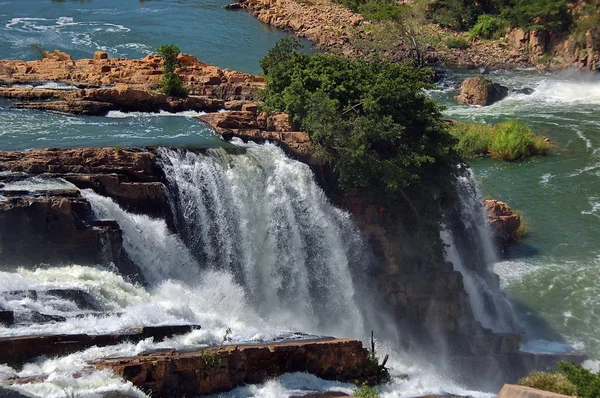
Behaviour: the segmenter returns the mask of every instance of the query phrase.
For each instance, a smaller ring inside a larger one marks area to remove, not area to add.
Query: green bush
[[[169,96],[181,97],[185,97],[188,95],[188,91],[184,86],[184,82],[175,72],[175,70],[179,65],[177,58],[180,52],[180,48],[174,44],[160,46],[157,50],[157,53],[163,58],[163,76],[160,83],[159,91],[160,91]]]
[[[488,14],[484,14],[479,16],[476,23],[469,32],[469,35],[474,38],[485,39],[498,39],[504,35],[508,27],[508,22],[501,18],[493,15]]]
[[[505,160],[509,161],[521,159],[534,155],[546,155],[550,148],[550,144],[541,137],[537,136],[529,129],[525,123],[514,120],[509,121],[493,125],[488,125],[476,123],[469,123],[455,122],[450,129],[451,133],[458,141],[455,148],[462,157],[469,158],[475,158],[488,155],[497,160]]]
[[[560,370],[562,371],[570,382],[576,386],[576,395],[582,398],[600,398],[600,373],[593,373],[579,365],[577,365],[572,362],[567,362],[561,361],[558,365]]]
[[[462,37],[451,37],[446,40],[446,46],[451,49],[466,49],[470,47],[470,44],[468,40]]]
[[[353,391],[353,396],[359,398],[379,398],[380,394],[377,388],[375,387],[370,386],[366,384],[364,384],[359,387],[355,387]]]
[[[435,201],[444,192],[449,192],[460,159],[453,147],[455,143],[441,119],[440,107],[424,94],[424,89],[432,86],[430,82],[431,71],[408,64],[393,63],[377,60],[370,62],[358,59],[350,60],[342,57],[321,53],[312,56],[291,51],[284,57],[278,47],[274,53],[270,52],[260,65],[270,65],[265,72],[267,85],[264,101],[266,109],[286,112],[309,134],[318,152],[333,165],[341,188],[347,192],[366,187],[379,200],[393,200],[408,187],[415,197],[423,195],[423,202]]]
[[[556,372],[540,372],[534,371],[525,377],[518,380],[517,384],[520,385],[537,389],[556,393],[571,396],[577,396],[577,387],[571,382],[570,382],[566,375]]]
[[[568,4],[571,0],[513,0],[509,7],[505,7],[502,12],[502,17],[510,22],[512,26],[517,26],[527,30],[560,31],[565,30],[571,23],[571,16],[569,12]]]

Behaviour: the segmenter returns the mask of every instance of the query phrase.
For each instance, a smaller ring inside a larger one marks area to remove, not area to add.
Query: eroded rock
[[[209,394],[227,391],[239,385],[260,383],[288,372],[308,372],[322,378],[352,382],[372,381],[377,379],[378,369],[369,362],[367,350],[363,348],[360,341],[341,339],[322,339],[324,340],[275,343],[259,345],[247,345],[216,347],[194,352],[159,352],[135,357],[98,360],[93,363],[99,369],[109,369],[155,397],[165,397]]]
[[[509,206],[505,203],[497,200],[487,199],[484,203],[488,215],[488,219],[491,225],[495,235],[501,242],[505,244],[515,239],[521,224],[521,219],[520,215],[513,212]]]

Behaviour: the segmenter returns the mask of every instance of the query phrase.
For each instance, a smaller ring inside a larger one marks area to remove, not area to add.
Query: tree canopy
[[[285,39],[274,47],[261,62],[265,74],[267,85],[264,96],[266,110],[286,111],[309,134],[319,153],[331,163],[339,178],[340,187],[346,191],[365,188],[382,198],[395,198],[401,193],[406,199],[405,190],[409,190],[413,197],[427,197],[435,200],[453,181],[460,159],[453,147],[455,142],[441,119],[440,109],[433,100],[426,96],[424,90],[431,87],[429,70],[380,60],[367,62],[359,59],[350,60],[342,57],[321,53],[310,55],[297,52],[298,45],[291,39]]]

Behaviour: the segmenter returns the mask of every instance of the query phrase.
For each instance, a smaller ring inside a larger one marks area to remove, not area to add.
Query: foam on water
[[[162,111],[156,112],[131,112],[113,111],[109,111],[106,117],[113,118],[123,118],[156,117],[195,117],[207,114],[206,112],[188,111],[178,112],[174,113],[161,110]]]

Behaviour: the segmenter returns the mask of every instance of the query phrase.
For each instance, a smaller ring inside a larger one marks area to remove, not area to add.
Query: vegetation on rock
[[[265,72],[267,87],[264,93],[266,110],[287,112],[310,136],[319,154],[330,162],[338,176],[340,187],[346,192],[365,188],[377,198],[394,200],[399,195],[405,196],[406,190],[428,202],[435,201],[449,186],[461,160],[454,148],[455,141],[442,121],[439,107],[422,90],[431,87],[429,70],[377,60],[370,62],[362,60],[350,60],[337,56],[320,53],[312,56],[295,51],[288,41],[284,41],[275,46],[261,62]]]
[[[448,48],[465,49],[470,47],[470,44],[468,40],[462,37],[451,37],[446,40],[446,45]]]
[[[517,384],[571,396],[577,396],[581,398],[600,398],[600,373],[594,373],[580,365],[570,362],[561,361],[558,365],[561,372],[532,372],[527,376],[519,380]]]
[[[476,24],[470,29],[469,34],[472,38],[485,39],[498,39],[504,35],[508,27],[508,22],[500,17],[488,14],[483,14],[478,17]]]
[[[188,91],[184,86],[184,81],[174,72],[179,65],[177,58],[180,52],[180,48],[174,44],[160,46],[156,51],[163,58],[163,76],[160,83],[159,91],[160,91],[169,96],[180,97],[185,97],[188,95]]]
[[[568,380],[568,379],[564,374],[556,372],[542,372],[534,371],[525,377],[518,380],[517,384],[520,385],[546,391],[548,391],[569,396],[577,396],[577,391],[576,386]]]
[[[497,160],[513,161],[536,155],[546,155],[550,149],[550,145],[543,137],[537,136],[528,127],[525,123],[515,120],[511,120],[495,125],[490,125],[475,123],[454,122],[450,129],[452,135],[458,139],[456,149],[464,158],[475,158],[488,155]]]

